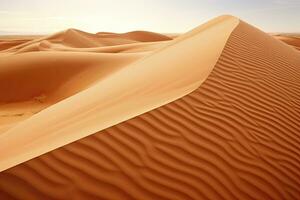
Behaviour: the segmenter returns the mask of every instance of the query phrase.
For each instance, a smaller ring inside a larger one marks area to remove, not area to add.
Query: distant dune
[[[300,50],[300,37],[293,36],[283,35],[276,35],[275,38],[280,40],[297,49],[298,50]]]
[[[170,37],[150,32],[132,32],[123,34],[105,33],[90,34],[74,29],[8,46],[2,42],[0,54],[0,170],[0,199],[167,199],[173,200],[194,199],[299,199],[300,195],[300,68],[300,56],[298,39],[287,36],[271,36],[234,17],[221,16],[174,39]]]
[[[134,32],[122,33],[124,34],[108,33],[96,33],[103,38],[121,38],[135,41],[140,42],[151,42],[160,41],[171,40],[172,38],[168,36],[156,33],[144,31],[132,31]]]

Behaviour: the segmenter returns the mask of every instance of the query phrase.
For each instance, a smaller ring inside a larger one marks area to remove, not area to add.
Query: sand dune
[[[154,50],[168,44],[165,42],[145,42],[129,41],[122,39],[114,39],[112,43],[101,46],[100,42],[111,40],[97,35],[88,33],[74,29],[70,29],[48,36],[44,36],[39,38],[30,36],[19,39],[15,36],[8,37],[2,36],[0,44],[0,67],[0,109],[0,134],[16,125],[16,123],[24,120],[44,109],[91,86],[104,79],[123,67],[145,56]]]
[[[54,52],[41,52],[39,53],[33,53],[19,54],[0,60],[0,102],[15,102],[19,101],[30,100],[41,95],[45,95],[45,100],[59,101],[76,93],[86,88],[93,83],[101,80],[110,74],[128,64],[144,56],[144,54],[136,53],[138,54],[97,54],[89,53],[65,52],[56,53]]]
[[[11,48],[18,45],[25,43],[38,38],[42,37],[43,36],[35,35],[34,36],[28,35],[26,36],[18,35],[13,36],[15,35],[10,36],[0,35],[0,51]]]
[[[25,116],[29,117],[34,114],[48,107],[87,88],[96,83],[101,81],[110,75],[145,55],[144,53],[128,54],[101,54],[70,52],[62,52],[58,53],[52,52],[31,53],[19,54],[0,59],[0,107],[6,108],[0,111],[0,127],[12,121],[8,120],[8,116],[15,120],[24,119]],[[0,128],[0,134],[2,132]]]
[[[161,41],[172,40],[172,38],[166,35],[156,33],[152,32],[142,31],[135,31],[131,32],[121,34],[111,33],[106,33],[100,32],[96,34],[103,38],[122,38],[139,42],[150,42]]]
[[[103,53],[77,52],[73,51],[67,52],[43,51],[41,52],[30,52],[0,57],[0,108],[2,108],[0,112],[0,135],[6,128],[2,130],[1,127],[11,123],[13,121],[18,121],[23,120],[52,105],[81,91],[103,80],[123,67],[147,55],[147,53],[140,52],[127,54],[123,53],[114,54],[108,53]]]
[[[84,52],[105,53],[111,53],[132,52],[136,53],[137,52],[150,52],[159,48],[169,43],[169,41],[165,42],[144,42],[146,43],[141,42],[126,44],[121,45],[105,46],[101,47],[81,48],[77,48],[69,47],[59,44],[55,44],[45,41],[39,45],[39,50],[42,51],[63,51],[80,52]]]
[[[30,159],[64,145],[126,120],[175,100],[185,95],[198,88],[201,83],[205,80],[213,68],[218,59],[231,32],[238,23],[238,19],[226,16],[215,19],[204,25],[197,28],[177,39],[172,43],[143,58],[132,64],[125,67],[91,87],[44,110],[9,130],[0,136],[0,155],[2,159],[0,161],[0,166],[2,170]],[[214,45],[210,45],[210,52],[207,48],[208,44],[211,39],[215,41]],[[11,144],[20,147],[9,151]],[[197,58],[199,53],[204,56],[195,60],[189,58]],[[221,30],[224,34],[217,34]],[[164,74],[164,79],[160,76]],[[45,130],[45,126],[50,127]],[[176,56],[180,53],[181,57]]]
[[[120,70],[105,76],[106,78],[51,106],[22,122],[0,135],[0,168],[0,199],[176,199],[299,199],[300,193],[300,128],[299,124],[300,110],[299,104],[300,80],[300,52],[232,16],[222,16],[179,37],[133,63],[122,66]]]
[[[172,40],[172,38],[165,36],[161,34],[143,31],[138,31],[121,34],[111,33],[103,33],[93,34],[85,32],[75,29],[69,29],[49,36],[45,36],[40,38],[17,40],[7,39],[0,39],[0,50],[6,50],[6,52],[15,52],[20,53],[44,50],[44,46],[56,45],[60,47],[75,48],[80,48],[78,49],[87,48],[95,48],[113,46],[119,45],[130,44],[141,42],[154,42]]]
[[[27,42],[31,40],[26,40],[18,39],[14,40],[8,39],[0,39],[0,51],[3,50],[8,49],[13,47]]]
[[[299,37],[284,35],[278,35],[276,36],[275,37],[275,38],[280,40],[293,47],[297,49],[298,50],[300,50],[300,39]]]

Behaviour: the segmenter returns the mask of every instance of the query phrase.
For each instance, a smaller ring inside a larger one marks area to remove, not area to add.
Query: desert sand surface
[[[280,40],[293,47],[297,49],[298,50],[300,50],[300,34],[298,35],[290,35],[283,34],[279,35],[276,35],[274,36],[275,38]]]
[[[234,17],[222,16],[174,39],[150,32],[133,32],[129,34],[100,33],[90,34],[73,29],[36,39],[4,49],[0,53],[0,108],[5,113],[1,115],[0,142],[0,199],[179,199],[299,199],[300,195],[300,96],[300,54],[292,43],[265,33]]]
[[[54,70],[53,76],[48,72],[37,65],[37,71],[42,71],[51,81],[37,87],[33,80],[40,82],[39,77],[32,79],[30,75],[20,77],[12,83],[18,83],[29,76],[29,80],[23,80],[24,89],[15,97],[15,101],[28,99],[27,95],[33,96],[38,91],[43,91],[43,100],[48,97],[49,101],[63,98],[70,94],[78,93],[63,100],[20,123],[0,135],[0,157],[0,169],[3,170],[84,137],[146,112],[180,98],[198,88],[201,83],[206,79],[216,63],[223,49],[230,34],[240,20],[233,17],[227,16],[217,18],[183,35],[166,46],[160,48],[152,54],[124,67],[111,75],[107,75],[88,89],[88,84],[82,84],[94,80],[88,76],[103,75],[102,71],[95,72],[90,69],[83,75],[84,79],[76,79],[80,84],[70,82],[70,80],[52,93],[50,86],[56,88],[74,71],[67,73],[62,71],[61,76],[57,76],[58,70],[49,66],[49,70]],[[74,54],[69,57],[72,62],[79,62],[80,57]],[[200,59],[194,60],[189,57],[197,58],[199,53],[204,54]],[[207,45],[212,38],[216,42],[212,45]],[[103,70],[98,59],[98,67]],[[12,150],[11,145],[19,147]],[[91,54],[98,58],[100,54]],[[15,84],[6,84],[11,88]],[[62,70],[66,70],[65,66],[60,68]],[[109,68],[109,73],[115,68]],[[225,34],[218,34],[221,30]],[[125,54],[132,56],[132,52]],[[76,69],[75,65],[69,69]],[[13,89],[8,88],[7,91],[13,91]],[[25,72],[18,71],[21,75]],[[23,53],[17,55],[29,55]],[[85,61],[91,61],[90,57]],[[164,79],[160,76],[164,74]],[[24,90],[24,95],[20,96]],[[82,69],[81,65],[77,66]],[[194,43],[198,45],[190,45]],[[181,56],[177,56],[180,52]],[[201,65],[206,67],[199,67]]]
[[[10,48],[14,46],[21,45],[19,44],[25,43],[32,40],[37,39],[43,36],[41,35],[0,35],[0,51],[6,49]]]
[[[104,38],[95,34],[86,33],[75,29],[69,29],[49,36],[4,36],[0,37],[0,67],[0,128],[0,134],[12,127],[17,123],[26,119],[46,108],[89,87],[106,78],[123,67],[145,56],[155,49],[164,46],[166,39],[171,40],[169,37],[161,37],[162,41],[157,42],[160,36],[153,33],[149,36],[148,32],[142,33],[140,39],[144,38],[148,42],[143,42],[135,41],[134,34],[127,33],[128,37],[125,40],[121,38],[110,39],[107,37]],[[150,36],[154,36],[152,41]]]

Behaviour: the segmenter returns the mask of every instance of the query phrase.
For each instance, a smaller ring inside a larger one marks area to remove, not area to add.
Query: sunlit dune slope
[[[11,52],[18,53],[44,50],[43,46],[48,46],[50,45],[69,48],[98,48],[103,47],[120,45],[137,43],[138,42],[155,42],[172,40],[172,38],[165,36],[161,34],[143,31],[137,31],[120,34],[112,33],[107,34],[102,33],[94,34],[85,32],[75,29],[68,29],[49,36],[45,36],[40,38],[36,38],[31,40],[10,40],[0,39],[0,50],[6,50],[6,52]]]
[[[282,41],[295,48],[298,50],[300,50],[300,39],[299,37],[289,36],[277,35],[279,36],[276,36],[274,37]]]
[[[0,51],[11,48],[30,41],[39,38],[43,36],[38,35],[5,35],[0,35]]]
[[[29,100],[39,96],[44,95],[46,100],[58,101],[74,94],[86,88],[90,85],[104,78],[109,74],[143,56],[143,54],[131,54],[127,55],[121,54],[99,54],[87,53],[65,52],[40,52],[38,53],[29,53],[10,56],[4,59],[0,59],[0,102],[13,102]]]
[[[11,128],[21,121],[58,102],[77,93],[106,78],[123,67],[147,55],[156,49],[165,46],[168,41],[146,42],[139,42],[131,40],[129,44],[123,39],[114,38],[113,43],[103,46],[96,43],[103,40],[98,35],[87,33],[74,29],[69,29],[52,35],[40,37],[24,36],[19,39],[15,36],[4,36],[0,38],[0,65],[0,134]]]
[[[216,19],[178,38],[168,45],[163,47],[134,63],[128,65],[101,82],[42,111],[0,136],[0,165],[4,171],[0,172],[0,199],[141,199],[145,200],[160,199],[180,200],[187,199],[229,199],[279,199],[300,199],[300,128],[299,124],[300,112],[300,53],[293,48],[281,42],[269,35],[233,17],[225,16]]]
[[[143,58],[132,64],[126,66],[89,88],[60,102],[53,105],[24,121],[0,135],[0,169],[3,170],[86,136],[151,110],[175,100],[189,93],[198,88],[200,84],[204,81],[212,70],[218,59],[223,49],[230,34],[240,20],[229,16],[224,16],[213,20],[204,25],[199,27],[153,53]],[[11,149],[11,146],[15,146],[19,148]],[[212,40],[216,41],[213,43],[209,42]],[[223,31],[223,35],[218,33]],[[69,87],[74,87],[72,83]]]
[[[27,42],[31,40],[13,39],[15,40],[9,39],[4,39],[0,38],[0,51],[3,50],[8,49],[13,47]]]
[[[20,121],[40,111],[47,107],[73,95],[103,80],[127,65],[145,56],[145,53],[137,53],[123,54],[76,52],[55,52],[50,51],[46,52],[33,52],[21,54],[0,58],[0,135],[2,133],[1,126],[14,121]]]
[[[122,38],[126,39],[131,40],[142,42],[149,42],[162,41],[171,40],[172,38],[166,35],[156,33],[152,32],[144,31],[135,31],[131,32],[119,34],[115,33],[106,33],[100,32],[96,34],[103,38]]]

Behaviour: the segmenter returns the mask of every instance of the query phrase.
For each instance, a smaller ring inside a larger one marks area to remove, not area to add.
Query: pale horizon
[[[232,0],[187,0],[183,2],[176,0],[166,0],[162,2],[157,0],[132,0],[126,1],[114,0],[110,1],[94,0],[87,0],[63,1],[54,0],[50,1],[24,0],[14,0],[7,2],[0,2],[0,35],[25,34],[49,34],[70,28],[74,28],[93,33],[102,31],[119,32],[127,32],[137,30],[143,30],[164,33],[182,33],[194,28],[217,16],[226,14],[233,15],[261,29],[266,32],[289,32],[293,33],[300,32],[297,19],[300,19],[300,15],[298,11],[300,7],[300,1],[294,0],[285,1],[277,0],[267,0],[263,2],[257,0],[245,2],[236,2]]]

